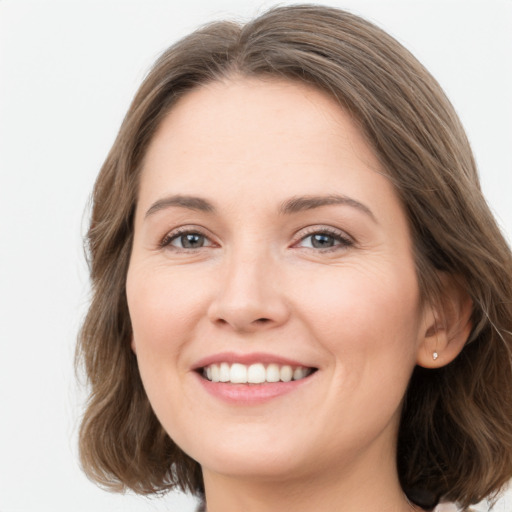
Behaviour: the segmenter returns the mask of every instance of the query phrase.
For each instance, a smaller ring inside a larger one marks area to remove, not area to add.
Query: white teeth
[[[271,364],[267,366],[266,377],[267,382],[279,382],[280,380],[280,373],[279,366],[276,364]]]
[[[247,377],[247,382],[255,384],[262,383],[266,381],[266,370],[263,364],[253,364],[248,368]]]
[[[307,374],[308,374],[306,369],[301,367],[298,367],[294,370],[293,375],[293,380],[299,380],[307,376]]]
[[[292,367],[288,365],[285,365],[281,367],[280,372],[280,380],[284,382],[288,382],[292,380],[293,376],[293,372]]]
[[[293,367],[290,365],[279,365],[275,363],[270,364],[266,367],[261,363],[256,363],[248,366],[238,363],[229,364],[226,361],[219,364],[213,364],[203,368],[203,376],[207,379],[213,382],[218,382],[238,384],[254,384],[284,382],[289,382],[293,380],[300,380],[310,375],[313,369],[302,367]]]
[[[219,373],[219,381],[222,382],[229,382],[230,380],[230,367],[228,363],[222,363],[220,364]]]
[[[230,381],[233,383],[247,383],[247,366],[237,363],[231,365],[230,372]]]

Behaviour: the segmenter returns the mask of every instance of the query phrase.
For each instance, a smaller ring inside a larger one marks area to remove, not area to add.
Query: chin
[[[305,465],[305,458],[304,445],[300,443],[293,445],[273,436],[243,436],[244,438],[226,435],[221,439],[195,446],[187,452],[193,458],[200,464],[204,471],[208,471],[228,476],[256,479],[279,479],[303,473],[302,469]]]
[[[226,476],[240,478],[246,478],[252,481],[262,481],[269,480],[276,481],[289,480],[293,478],[299,478],[305,474],[302,465],[298,463],[296,457],[284,456],[280,454],[276,454],[274,449],[274,453],[264,452],[255,457],[242,456],[238,453],[223,453],[223,460],[206,460],[201,465],[203,472],[211,472]]]

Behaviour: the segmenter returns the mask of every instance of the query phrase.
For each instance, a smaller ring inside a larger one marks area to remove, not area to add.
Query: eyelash
[[[348,248],[355,244],[354,240],[342,232],[329,227],[311,227],[309,232],[304,233],[300,233],[300,237],[292,245],[292,247],[307,249],[312,249],[321,252],[330,252]],[[209,245],[196,248],[172,247],[176,252],[185,252],[196,251],[200,249],[214,245],[207,235],[203,233],[200,229],[192,229],[188,227],[186,228],[180,228],[167,234],[159,244],[159,248],[165,248],[171,246],[172,242],[186,235],[198,235],[209,241]],[[336,244],[327,248],[301,247],[298,244],[315,235],[326,235],[334,240]]]
[[[354,240],[344,233],[335,229],[327,227],[315,227],[317,226],[309,228],[311,229],[305,233],[300,233],[300,238],[292,245],[296,246],[307,239],[316,235],[326,235],[333,238],[336,243],[337,244],[327,248],[299,247],[297,248],[311,249],[322,252],[329,252],[347,249],[355,244]]]
[[[209,240],[210,244],[205,247],[209,247],[212,243],[208,236],[199,229],[195,229],[188,227],[184,228],[180,228],[167,234],[162,240],[159,245],[160,248],[165,248],[171,246],[172,242],[183,236],[188,235],[198,235],[205,238],[205,240]],[[174,250],[179,252],[182,251],[192,251],[197,250],[203,248],[193,248],[173,247]]]

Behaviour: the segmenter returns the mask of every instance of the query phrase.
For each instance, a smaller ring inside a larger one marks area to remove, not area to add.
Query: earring
[[[432,355],[432,357],[434,361],[438,359],[439,355],[437,351],[434,351]]]

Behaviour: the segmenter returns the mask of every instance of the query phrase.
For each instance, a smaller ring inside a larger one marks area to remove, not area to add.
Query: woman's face
[[[407,220],[397,196],[355,123],[331,98],[302,84],[239,78],[199,87],[181,99],[162,123],[150,146],[145,159],[136,214],[133,249],[127,280],[127,295],[133,330],[133,344],[146,392],[158,418],[172,439],[210,474],[292,478],[316,471],[346,471],[364,467],[381,472],[385,463],[393,464],[401,401],[431,320],[421,306]]]

